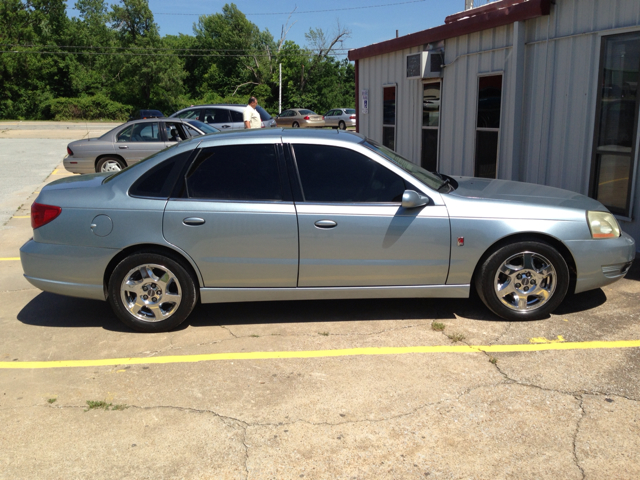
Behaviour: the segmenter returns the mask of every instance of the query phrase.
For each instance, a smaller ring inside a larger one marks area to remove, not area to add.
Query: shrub
[[[48,119],[59,120],[113,120],[126,121],[132,109],[131,106],[127,105],[111,100],[103,94],[95,94],[97,95],[74,98],[68,98],[62,97],[50,100],[44,103],[43,108],[43,116]]]

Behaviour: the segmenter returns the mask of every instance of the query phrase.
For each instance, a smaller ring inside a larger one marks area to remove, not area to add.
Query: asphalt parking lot
[[[42,293],[23,280],[18,248],[30,237],[29,209],[42,185],[67,175],[61,164],[68,141],[109,129],[107,125],[34,124],[32,129],[0,121],[0,166],[7,174],[1,186],[0,259],[0,330],[0,479],[79,478],[300,479],[640,479],[640,269],[637,261],[628,277],[608,287],[568,298],[550,319],[531,322],[505,322],[494,316],[477,300],[384,300],[275,302],[198,306],[186,324],[171,333],[139,334],[128,330],[117,320],[106,303]],[[23,167],[11,170],[18,153]]]

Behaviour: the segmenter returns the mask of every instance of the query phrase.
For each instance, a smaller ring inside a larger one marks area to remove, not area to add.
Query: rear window
[[[316,115],[316,113],[310,110],[299,110],[299,113],[303,115]]]
[[[268,120],[272,118],[269,113],[265,111],[262,107],[258,106],[257,105],[256,109],[258,112],[262,121],[264,121]]]
[[[356,113],[355,109],[346,109],[346,113],[350,115],[354,114]]]

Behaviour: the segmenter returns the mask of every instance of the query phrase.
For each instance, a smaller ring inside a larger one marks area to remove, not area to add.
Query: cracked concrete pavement
[[[634,348],[497,353],[442,353],[201,362],[42,369],[0,369],[0,479],[45,478],[400,479],[633,479],[640,478],[640,349]],[[457,344],[478,345],[514,345],[555,341],[578,342],[640,339],[638,299],[640,292],[640,267],[613,286],[570,297],[548,320],[506,323],[489,313],[478,300],[377,300],[201,305],[182,329],[163,334],[140,334],[129,331],[117,321],[106,303],[42,293],[23,280],[19,262],[2,260],[0,282],[0,362],[100,359],[237,352],[317,351],[369,347],[437,346]],[[35,174],[12,217],[0,228],[0,257],[17,257],[19,246],[31,236],[27,211],[41,185],[66,174],[60,170],[54,175]],[[49,172],[55,172],[65,151],[48,163]],[[88,401],[101,402],[106,408],[89,408]],[[444,331],[434,331],[433,322],[444,324]],[[10,148],[0,137],[4,153]]]

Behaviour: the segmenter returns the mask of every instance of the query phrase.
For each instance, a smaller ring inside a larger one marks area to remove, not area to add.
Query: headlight
[[[620,237],[620,227],[615,217],[611,213],[598,211],[587,211],[587,218],[592,237],[593,239],[614,238]]]

